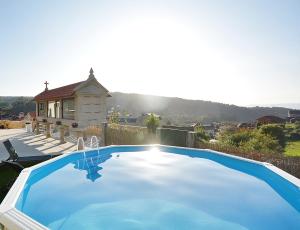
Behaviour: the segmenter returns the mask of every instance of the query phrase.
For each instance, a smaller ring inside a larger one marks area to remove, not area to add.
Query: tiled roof
[[[82,81],[80,82],[79,82],[68,85],[50,90],[46,90],[37,95],[34,99],[37,101],[46,100],[58,99],[63,98],[67,98],[73,96],[74,90],[76,87],[83,83],[83,81]]]
[[[257,119],[256,118],[257,122],[262,123],[280,123],[285,121],[284,119],[276,116],[271,115],[267,116],[264,116]]]

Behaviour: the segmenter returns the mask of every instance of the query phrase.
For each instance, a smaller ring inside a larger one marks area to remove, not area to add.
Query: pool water
[[[104,149],[86,153],[86,157],[81,153],[70,155],[55,162],[34,170],[31,174],[24,189],[17,202],[16,208],[51,229],[232,229],[300,229],[300,189],[261,165],[224,156],[208,151],[191,150],[178,148],[159,148],[145,149],[130,147],[120,147]]]

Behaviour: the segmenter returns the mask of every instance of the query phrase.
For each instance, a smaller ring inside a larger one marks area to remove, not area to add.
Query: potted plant
[[[60,126],[61,124],[62,126],[62,122],[60,121],[56,121],[56,125]]]
[[[72,122],[72,127],[75,128],[79,127],[78,126],[78,123],[74,122],[73,124]]]

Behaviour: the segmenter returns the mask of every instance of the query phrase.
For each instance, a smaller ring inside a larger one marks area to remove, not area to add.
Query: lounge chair
[[[47,155],[37,156],[19,157],[17,153],[10,141],[11,140],[5,140],[3,143],[6,149],[9,154],[9,159],[0,161],[0,166],[3,170],[7,170],[7,168],[9,168],[15,171],[17,175],[19,175],[22,170],[26,167],[34,165],[41,162],[45,161],[54,157],[58,155]],[[9,190],[13,184],[17,177],[17,176],[12,176],[7,178],[6,184],[0,187],[0,202],[1,204],[1,200]]]
[[[16,162],[22,165],[28,163],[32,165],[42,162],[57,156],[58,155],[50,155],[32,156],[20,157],[17,153],[15,149],[9,139],[3,141],[3,143],[6,149],[9,154],[9,158],[5,161]]]
[[[20,163],[7,160],[3,160],[5,161],[1,161],[0,166],[2,165],[5,166],[9,166],[7,167],[11,168],[19,174],[24,169],[24,165],[23,167]]]

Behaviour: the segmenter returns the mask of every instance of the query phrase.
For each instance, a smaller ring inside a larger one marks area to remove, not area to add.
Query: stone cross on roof
[[[44,84],[46,85],[45,90],[46,92],[48,89],[48,84],[50,84],[46,81]]]

